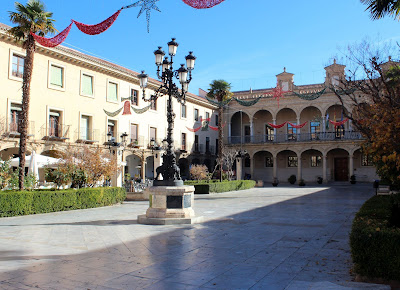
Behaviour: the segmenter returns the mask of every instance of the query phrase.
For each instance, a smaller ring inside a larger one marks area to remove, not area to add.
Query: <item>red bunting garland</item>
[[[270,123],[268,123],[271,127],[277,129],[281,128],[285,125],[286,125],[287,122],[285,122],[279,125],[277,125]]]
[[[341,121],[337,122],[330,120],[328,121],[336,127],[340,126],[347,122],[349,120],[347,117],[346,119]]]
[[[286,122],[289,124],[294,128],[298,129],[302,128],[306,125],[308,121],[304,122],[303,124],[297,125],[294,124],[290,122]]]
[[[111,16],[102,22],[94,25],[89,25],[78,22],[74,20],[70,20],[77,26],[79,30],[86,34],[91,35],[96,35],[101,33],[105,31],[112,25],[119,15],[121,11],[121,9],[120,9]]]
[[[218,127],[216,127],[209,125],[209,128],[215,131],[218,131]],[[224,124],[223,123],[222,128],[224,128],[226,124]]]
[[[225,0],[183,0],[184,3],[194,8],[199,9],[204,9],[211,8],[223,2]]]
[[[197,127],[199,128],[192,128],[186,127],[189,131],[194,132],[196,132],[200,130],[202,126]]]
[[[30,33],[34,38],[37,42],[43,46],[48,47],[53,47],[57,46],[63,42],[65,40],[69,33],[71,29],[72,25],[72,22],[68,27],[61,32],[59,34],[52,38],[48,38],[42,37],[33,33],[32,30]]]

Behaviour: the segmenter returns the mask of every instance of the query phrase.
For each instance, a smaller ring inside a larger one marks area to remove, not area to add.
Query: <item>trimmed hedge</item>
[[[125,201],[126,193],[124,188],[110,187],[102,187],[100,188],[90,188],[59,190],[13,191],[8,191],[0,192],[0,217],[9,217],[13,216],[34,214],[81,209],[92,208],[110,205]]]
[[[400,281],[400,228],[391,226],[389,220],[392,213],[392,198],[396,202],[400,202],[400,195],[395,196],[375,196],[368,200],[361,208],[354,219],[350,236],[350,243],[352,256],[355,267],[354,269],[357,274],[371,278],[380,278]]]
[[[223,192],[241,190],[253,188],[255,185],[255,181],[251,180],[235,180],[233,181],[221,181],[223,182],[215,181],[210,181],[212,182],[208,183],[205,181],[185,181],[185,185],[194,185],[195,187],[195,194],[208,194],[212,192],[218,193]]]

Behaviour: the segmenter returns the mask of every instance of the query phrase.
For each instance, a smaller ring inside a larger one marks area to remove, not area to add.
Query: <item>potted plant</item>
[[[350,183],[353,184],[357,183],[356,182],[356,176],[355,175],[351,175],[350,179]]]
[[[299,186],[305,186],[305,182],[304,179],[300,179],[299,182]]]
[[[322,184],[323,180],[323,178],[319,176],[318,178],[317,176],[317,182],[318,184]]]
[[[277,187],[278,183],[279,185],[279,180],[275,177],[273,180],[272,185],[275,187]]]
[[[296,180],[297,180],[295,175],[292,175],[288,178],[288,182],[291,184],[295,184]]]

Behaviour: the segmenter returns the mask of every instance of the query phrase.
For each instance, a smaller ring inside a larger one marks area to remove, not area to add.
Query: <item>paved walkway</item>
[[[297,187],[259,188],[244,191],[210,195],[196,196],[195,209],[197,215],[203,215],[207,221],[196,225],[150,226],[136,224],[137,215],[145,213],[147,202],[127,202],[120,206],[0,219],[0,289],[139,289],[306,289],[391,289],[387,286],[355,283],[349,271],[352,266],[348,242],[348,236],[354,214],[366,199],[373,195],[372,185],[356,185],[354,186],[311,187],[301,188]]]

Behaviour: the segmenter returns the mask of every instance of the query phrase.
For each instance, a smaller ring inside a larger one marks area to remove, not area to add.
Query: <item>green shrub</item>
[[[109,187],[102,187],[100,188],[91,188],[59,190],[16,191],[6,191],[0,192],[0,217],[5,217],[21,215],[35,214],[69,210],[91,208],[112,205],[123,201],[126,196],[125,188]]]
[[[361,208],[354,219],[350,236],[351,252],[355,266],[354,270],[358,274],[372,278],[381,278],[391,280],[400,280],[400,228],[392,226],[389,221],[392,215],[393,204],[400,202],[400,195],[394,196],[375,196],[368,200]]]
[[[251,180],[233,180],[235,181],[210,182],[200,181],[202,182],[190,181],[185,181],[185,185],[194,185],[195,187],[195,194],[207,194],[211,192],[219,193],[222,192],[241,190],[252,188],[255,186],[255,181]]]

